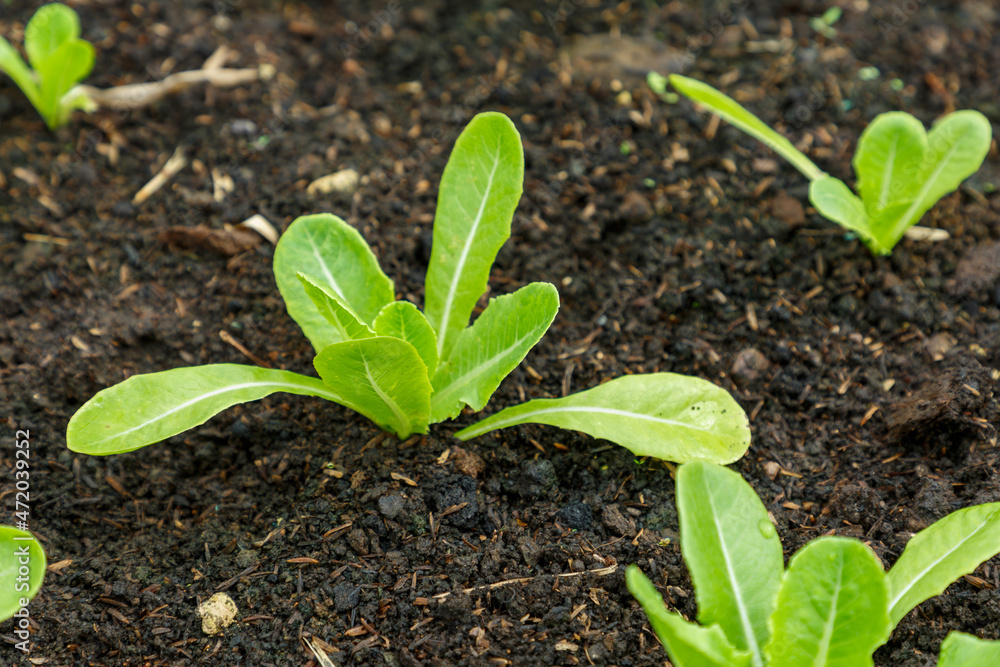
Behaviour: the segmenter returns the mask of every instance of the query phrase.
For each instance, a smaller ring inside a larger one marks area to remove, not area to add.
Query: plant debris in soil
[[[247,360],[309,373],[310,346],[284,312],[271,272],[270,243],[217,247],[209,240],[257,212],[282,229],[300,214],[332,211],[362,231],[403,298],[419,303],[430,247],[436,185],[454,138],[474,112],[493,108],[509,115],[522,133],[526,156],[525,196],[489,284],[494,296],[539,279],[559,285],[562,307],[550,332],[493,396],[490,411],[530,398],[565,395],[626,373],[668,371],[702,376],[730,390],[751,416],[754,444],[737,465],[773,515],[787,556],[819,534],[862,538],[889,565],[915,532],[959,507],[1000,500],[996,439],[1000,322],[996,245],[1000,239],[996,146],[981,171],[926,215],[921,224],[949,231],[946,242],[901,241],[890,258],[876,258],[809,208],[803,179],[752,140],[684,103],[667,104],[644,87],[645,70],[669,63],[724,90],[788,136],[831,174],[852,183],[849,157],[865,124],[879,112],[905,108],[926,124],[954,108],[973,108],[1000,120],[995,72],[1000,15],[984,1],[905,9],[848,2],[832,37],[808,27],[828,6],[818,2],[722,3],[515,3],[504,9],[479,9],[457,3],[205,3],[78,3],[84,37],[98,46],[94,86],[136,83],[197,67],[223,43],[235,51],[231,67],[274,67],[274,77],[231,89],[189,89],[143,110],[75,115],[69,126],[52,135],[14,87],[0,84],[0,417],[8,444],[16,429],[31,430],[31,525],[50,555],[46,583],[32,605],[31,665],[318,665],[317,649],[338,665],[609,665],[639,667],[665,664],[666,656],[624,584],[624,566],[638,562],[674,608],[693,619],[697,609],[678,546],[671,464],[635,458],[608,443],[544,427],[521,427],[457,445],[446,424],[402,443],[346,410],[283,394],[232,410],[169,442],[122,456],[90,459],[65,449],[66,420],[92,394],[133,374],[189,365]],[[1000,558],[993,559],[908,615],[875,658],[886,667],[926,665],[950,629],[1000,639]],[[205,635],[198,607],[221,592],[238,608],[233,624]],[[0,13],[0,33],[15,36],[40,3],[14,0]],[[188,162],[143,202],[133,198],[180,148]],[[351,168],[359,177],[349,188],[309,189],[311,182]],[[3,468],[10,471],[13,449],[2,449]],[[876,79],[858,77],[863,67],[878,67]],[[0,482],[7,497],[15,479],[8,473]]]

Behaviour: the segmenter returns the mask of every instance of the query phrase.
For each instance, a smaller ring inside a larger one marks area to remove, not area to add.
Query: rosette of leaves
[[[76,12],[62,3],[53,3],[40,7],[24,28],[24,48],[28,58],[28,64],[7,40],[0,36],[0,67],[17,85],[43,118],[50,129],[56,129],[65,124],[74,109],[94,110],[96,106],[87,95],[75,88],[76,84],[87,77],[93,68],[95,60],[95,49],[90,43],[80,38],[80,21]]]
[[[763,503],[739,474],[712,463],[690,462],[678,468],[676,486],[681,552],[692,577],[698,609],[697,624],[668,609],[652,582],[633,564],[626,572],[627,584],[676,667],[872,667],[872,653],[887,641],[893,628],[918,604],[943,592],[949,585],[1000,552],[1000,503],[977,505],[953,512],[914,536],[892,568],[886,573],[879,558],[862,541],[834,536],[814,539],[792,556],[786,569],[783,564],[782,547]],[[938,667],[989,667],[1000,664],[1000,644],[953,631],[943,643]]]
[[[554,285],[534,282],[490,301],[470,326],[470,318],[487,289],[489,271],[501,246],[510,236],[512,218],[523,188],[523,154],[520,138],[512,122],[499,112],[476,115],[458,138],[441,180],[433,233],[433,247],[427,271],[423,313],[415,304],[396,300],[393,282],[382,271],[374,254],[358,231],[332,214],[307,215],[292,222],[274,251],[274,274],[288,311],[317,351],[314,363],[318,378],[288,371],[232,364],[191,367],[135,376],[94,396],[70,420],[66,437],[70,449],[91,454],[112,454],[135,450],[190,429],[230,406],[281,392],[321,397],[354,410],[401,438],[428,431],[428,425],[457,417],[466,407],[481,411],[499,385],[546,332],[558,312],[559,298]],[[744,454],[750,442],[747,415],[726,391],[704,380],[668,373],[624,376],[587,391],[557,399],[540,399],[509,408],[457,433],[464,440],[495,429],[526,423],[549,424],[612,440],[639,454],[677,461],[700,459],[730,463]]]
[[[787,160],[810,180],[809,200],[821,215],[855,233],[874,255],[888,255],[908,229],[917,224],[925,213],[945,195],[956,190],[963,180],[978,171],[988,153],[993,130],[987,118],[976,110],[955,111],[940,119],[928,134],[919,120],[905,112],[886,112],[875,117],[862,134],[853,160],[858,196],[842,181],[825,173],[790,142],[734,100],[709,85],[695,79],[674,74],[669,76],[669,83],[682,94],[766,145]],[[651,85],[660,83],[650,74]]]

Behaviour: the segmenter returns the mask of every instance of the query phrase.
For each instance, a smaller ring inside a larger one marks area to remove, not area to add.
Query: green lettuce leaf
[[[1000,642],[981,639],[972,635],[958,632],[951,632],[942,643],[937,667],[995,667],[1000,664]]]
[[[298,324],[317,352],[340,340],[335,328],[320,312],[306,293],[298,277],[299,272],[314,277],[322,284],[330,287],[341,302],[365,325],[372,323],[382,307],[394,300],[393,283],[382,271],[373,253],[358,231],[339,218],[330,214],[316,214],[297,218],[282,235],[275,250],[273,266],[276,282],[289,314]]]
[[[559,298],[555,287],[547,283],[532,283],[511,294],[492,299],[473,325],[462,332],[447,361],[441,364],[433,379],[432,421],[436,423],[457,416],[465,403],[478,412],[484,407],[503,379],[517,366],[550,326],[558,310]]]
[[[857,177],[857,189],[869,215],[873,217],[896,201],[913,199],[919,184],[918,178],[927,145],[927,135],[921,122],[910,114],[903,112],[887,112],[879,115],[868,125],[860,137],[853,161],[854,170]]]
[[[513,123],[501,113],[488,112],[476,115],[459,136],[442,176],[433,228],[433,242],[425,289],[425,314],[436,333],[438,359],[447,359],[459,335],[467,326],[476,302],[485,293],[490,269],[500,248],[510,235],[512,217],[522,193],[524,162],[520,137]]]
[[[990,503],[965,508],[950,514],[920,532],[909,541],[900,557],[887,575],[890,596],[889,611],[893,624],[897,624],[909,611],[922,602],[941,593],[958,578],[972,572],[982,563],[1000,552],[1000,503]]]
[[[626,572],[626,582],[631,593],[642,606],[651,625],[667,652],[675,667],[750,667],[750,656],[748,652],[735,649],[718,626],[706,628],[686,620],[678,614],[667,610],[662,597],[646,576],[634,565],[630,565]]]
[[[132,376],[123,382],[100,391],[74,414],[67,427],[67,446],[73,451],[94,455],[105,455],[129,452],[160,441],[202,424],[211,417],[233,405],[259,399],[277,392],[316,396],[345,405],[343,399],[318,379],[291,372],[234,364],[213,364]]]
[[[864,667],[873,665],[872,653],[888,639],[893,627],[887,611],[888,591],[881,562],[861,541],[838,537],[823,537],[809,543],[793,556],[783,577],[777,600],[776,610],[771,618],[772,636],[765,650],[769,667]]]
[[[425,367],[414,347],[405,341],[389,337],[375,337],[336,343],[325,347],[314,360],[315,368],[325,383],[356,411],[366,416],[384,430],[394,432],[401,440],[414,433],[426,433],[429,421],[431,387]]]
[[[705,380],[671,373],[623,376],[591,389],[558,399],[538,399],[506,409],[456,433],[456,437],[467,440],[497,429],[528,423],[546,424],[579,431],[620,444],[639,456],[649,456],[677,462],[704,460],[720,463],[731,463],[744,455],[750,443],[750,430],[746,414],[728,392]]]
[[[416,350],[427,369],[428,376],[432,377],[438,365],[438,361],[435,334],[423,313],[412,303],[405,301],[396,301],[385,306],[374,321],[373,327],[377,335],[395,337],[410,343]]]
[[[77,39],[63,44],[41,64],[35,66],[40,82],[40,101],[48,126],[53,129],[62,125],[67,121],[72,105],[63,104],[63,99],[73,86],[88,75],[93,68],[95,60],[95,48],[88,42]]]
[[[325,284],[318,278],[299,272],[298,277],[307,295],[318,312],[325,318],[332,328],[330,337],[335,338],[334,342],[372,337],[376,334],[367,326],[359,321],[356,315],[341,301],[339,297],[330,286]]]
[[[787,139],[779,134],[734,100],[711,86],[695,79],[672,73],[669,77],[670,85],[693,101],[702,105],[727,122],[760,141],[783,157],[809,179],[813,180],[825,174]]]
[[[24,35],[24,47],[32,67],[36,70],[41,70],[47,61],[66,44],[79,38],[81,29],[78,15],[74,10],[60,3],[52,3],[40,7],[26,25]]]
[[[0,69],[9,75],[34,107],[41,112],[41,104],[39,88],[34,74],[13,46],[4,38],[0,36]]]
[[[783,571],[782,546],[765,508],[751,487],[739,474],[717,465],[696,461],[683,464],[678,470],[676,488],[682,555],[691,575],[699,611],[698,620],[704,626],[720,625],[728,640],[738,649],[749,651],[752,667],[761,667],[765,664],[762,651],[770,636],[768,621],[774,609]]]
[[[8,526],[0,526],[0,580],[5,583],[0,589],[0,620],[5,620],[17,614],[21,607],[21,598],[29,600],[35,596],[41,587],[46,571],[46,556],[40,543],[31,533]],[[28,566],[28,576],[23,582],[18,579],[22,565]],[[27,583],[27,590],[16,591],[15,584]],[[23,547],[27,547],[27,564],[21,561],[25,558],[22,554]]]

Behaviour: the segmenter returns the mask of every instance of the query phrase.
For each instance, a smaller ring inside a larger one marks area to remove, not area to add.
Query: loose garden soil
[[[996,144],[981,171],[927,214],[921,224],[950,232],[945,242],[904,240],[889,258],[878,258],[808,207],[806,180],[754,141],[682,101],[662,102],[644,85],[645,70],[674,68],[723,88],[805,148],[822,168],[852,183],[850,159],[860,132],[878,112],[905,108],[927,124],[954,108],[975,108],[1000,123],[1000,17],[987,1],[884,3],[847,0],[835,36],[823,37],[809,26],[831,3],[809,0],[709,3],[516,2],[508,8],[439,2],[124,2],[73,2],[99,55],[90,84],[106,87],[198,67],[222,43],[238,52],[232,66],[274,68],[269,80],[229,90],[192,89],[143,111],[75,115],[69,126],[51,134],[8,79],[0,87],[0,411],[2,498],[12,508],[14,430],[31,431],[31,528],[45,544],[51,567],[32,607],[32,647],[25,659],[9,647],[4,663],[44,665],[317,665],[306,639],[340,665],[556,665],[664,666],[667,657],[623,583],[624,566],[640,563],[673,607],[693,619],[697,608],[679,549],[671,464],[636,457],[612,444],[547,427],[520,427],[461,444],[449,435],[477,418],[470,414],[401,443],[340,406],[287,394],[232,409],[189,433],[130,454],[99,459],[65,449],[66,420],[94,393],[133,374],[203,363],[255,362],[311,374],[311,348],[284,310],[271,273],[271,244],[213,247],[174,227],[223,229],[259,212],[282,230],[298,215],[331,210],[358,228],[372,245],[401,297],[421,304],[438,180],[454,140],[473,112],[491,109],[508,113],[522,133],[526,156],[525,196],[490,282],[493,296],[537,280],[557,284],[563,305],[550,332],[493,397],[487,413],[531,397],[560,396],[627,373],[668,371],[702,376],[730,390],[750,415],[754,444],[735,468],[754,486],[772,515],[788,556],[811,539],[830,533],[861,538],[890,566],[916,531],[959,507],[1000,500],[994,385],[1000,365],[1000,203]],[[875,657],[878,666],[929,666],[950,629],[1000,639],[1000,557],[910,613]],[[221,590],[239,607],[237,621],[218,636],[205,636],[195,607]],[[190,163],[147,201],[133,205],[133,196],[179,147]],[[362,177],[355,193],[308,194],[312,180],[351,167]],[[0,34],[15,36],[40,2],[0,4]]]

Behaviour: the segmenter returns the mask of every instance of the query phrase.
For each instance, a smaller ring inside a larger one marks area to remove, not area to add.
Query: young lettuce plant
[[[75,87],[77,83],[87,77],[93,68],[95,59],[95,48],[87,41],[80,39],[80,21],[75,11],[63,4],[56,3],[41,6],[29,21],[24,31],[24,47],[30,67],[7,40],[0,36],[0,69],[12,79],[40,114],[50,129],[56,129],[65,124],[74,109],[94,110],[96,106],[86,94]]]
[[[684,619],[680,614],[668,611],[655,587],[634,564],[625,572],[628,588],[640,603],[675,667],[871,667],[873,652],[887,640],[892,630],[908,612],[1000,552],[1000,502],[973,506],[947,515],[912,538],[893,567],[886,573],[879,558],[861,541],[834,536],[815,539],[796,553],[784,570],[781,544],[762,502],[739,474],[712,463],[690,462],[679,467],[676,483],[681,549],[695,588],[699,624]],[[1000,664],[1000,642],[983,641],[971,635],[953,633],[943,642],[939,667],[985,667]]]
[[[888,255],[909,228],[915,225],[928,210],[945,195],[957,189],[961,182],[980,168],[990,147],[992,135],[991,125],[984,115],[974,110],[957,111],[938,121],[928,135],[919,120],[905,112],[887,112],[876,117],[861,135],[853,161],[859,197],[842,181],[826,174],[787,140],[731,98],[703,82],[676,74],[669,76],[670,84],[679,92],[765,144],[787,160],[810,180],[809,200],[824,217],[856,233],[874,255]]]
[[[359,232],[332,214],[306,215],[293,222],[278,242],[274,260],[275,279],[288,311],[318,352],[313,364],[321,379],[286,371],[230,364],[189,367],[136,376],[98,393],[71,418],[66,435],[70,450],[101,455],[129,452],[188,430],[230,406],[280,392],[321,397],[357,411],[400,438],[428,431],[428,425],[456,417],[466,405],[480,411],[500,384],[549,328],[560,305],[555,286],[532,282],[511,294],[493,298],[472,325],[468,324],[476,304],[486,291],[489,271],[501,246],[509,238],[513,214],[522,193],[524,152],[514,124],[502,113],[477,114],[458,139],[442,176],[433,232],[433,245],[425,284],[425,313],[409,302],[395,300],[394,287]],[[678,461],[701,459],[731,463],[746,452],[750,436],[746,414],[727,392],[706,381],[670,373],[625,376],[593,389],[559,399],[536,400],[501,412],[456,434],[463,439],[524,422],[556,425],[617,442],[638,454]]]

